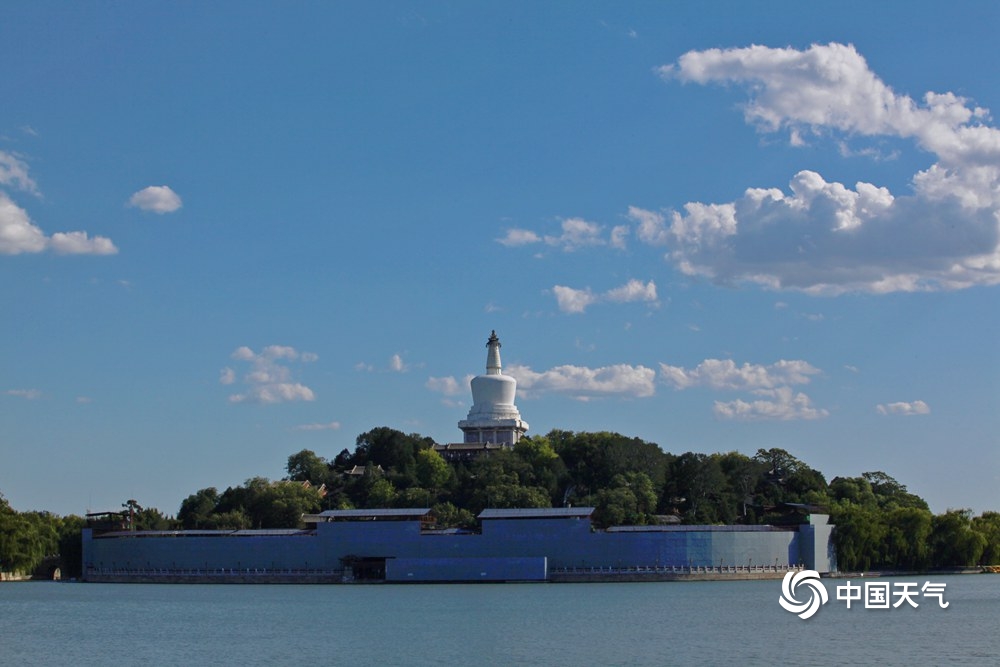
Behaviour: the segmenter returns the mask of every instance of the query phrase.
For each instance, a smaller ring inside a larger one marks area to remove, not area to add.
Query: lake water
[[[747,665],[1000,664],[1000,575],[919,576],[882,581],[945,582],[945,610],[935,600],[917,597],[919,607],[877,610],[836,600],[836,587],[845,580],[824,580],[831,600],[806,622],[780,608],[781,581],[636,583],[632,584],[312,585],[128,585],[65,583],[0,583],[0,665],[436,665]]]

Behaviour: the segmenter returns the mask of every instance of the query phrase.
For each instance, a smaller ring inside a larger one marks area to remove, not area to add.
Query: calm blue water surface
[[[936,601],[917,598],[920,607],[877,610],[837,602],[835,589],[844,580],[824,580],[831,600],[806,622],[779,607],[780,581],[610,584],[532,584],[296,586],[240,585],[127,585],[64,583],[0,583],[0,665],[436,665],[441,667],[475,665],[875,665],[1000,664],[1000,575],[902,577],[894,581],[945,582],[949,609],[940,609]]]

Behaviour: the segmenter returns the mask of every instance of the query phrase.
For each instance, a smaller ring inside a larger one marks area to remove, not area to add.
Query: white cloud
[[[626,225],[615,226],[605,238],[605,226],[576,217],[561,219],[559,235],[543,235],[533,231],[519,228],[508,229],[503,237],[496,241],[508,247],[515,247],[540,243],[568,252],[572,252],[584,247],[609,246],[620,249],[625,248],[625,241],[631,229]]]
[[[294,380],[291,368],[286,364],[300,361],[306,363],[314,361],[319,357],[313,353],[300,353],[293,347],[273,345],[264,348],[260,353],[255,353],[251,348],[244,346],[237,348],[231,355],[231,359],[251,363],[251,370],[242,377],[244,392],[229,395],[229,401],[233,403],[249,402],[267,404],[297,401],[315,401],[314,392],[308,387]],[[226,367],[220,374],[220,383],[224,385],[236,383],[236,371]]]
[[[0,191],[0,253],[7,254],[34,253],[41,252],[47,248],[48,241],[41,229],[32,223],[26,211],[19,207],[4,193]]]
[[[612,302],[619,303],[634,302],[638,301],[650,303],[657,303],[657,295],[655,283],[651,280],[646,283],[633,279],[626,284],[608,291],[604,295],[607,300]]]
[[[54,233],[49,240],[49,247],[58,254],[82,254],[105,255],[117,254],[118,250],[110,239],[98,236],[91,238],[83,231],[64,233]]]
[[[909,416],[930,414],[930,409],[927,403],[921,400],[917,400],[912,402],[895,402],[884,405],[880,404],[876,406],[877,412],[882,415],[894,415]]]
[[[337,430],[341,429],[341,423],[336,421],[325,423],[320,423],[304,424],[296,426],[294,430],[307,431],[314,431]]]
[[[651,368],[621,364],[597,368],[563,365],[538,373],[527,366],[517,365],[508,367],[505,372],[517,380],[519,392],[526,396],[531,396],[546,393],[567,394],[583,400],[600,396],[614,396],[647,397],[655,394],[655,371]]]
[[[532,244],[541,241],[541,237],[533,231],[515,228],[508,229],[504,237],[496,240],[504,246],[513,247]]]
[[[663,214],[642,209],[631,205],[628,210],[627,217],[637,223],[637,228],[636,232],[639,239],[646,244],[656,246],[666,245],[669,239],[669,235]]]
[[[5,392],[8,395],[23,398],[27,400],[36,400],[42,396],[42,391],[35,389],[12,389]]]
[[[660,376],[662,381],[678,390],[703,387],[718,391],[744,391],[760,398],[749,401],[739,399],[727,402],[715,401],[714,412],[720,419],[749,420],[775,420],[816,419],[828,416],[828,411],[813,407],[809,398],[803,393],[794,393],[790,386],[810,383],[812,377],[822,372],[803,360],[781,360],[773,364],[765,365],[745,363],[739,366],[733,360],[706,359],[692,369],[660,363]]]
[[[567,252],[571,252],[583,247],[604,245],[605,241],[601,237],[602,226],[596,223],[589,222],[581,218],[562,219],[561,226],[562,233],[558,236],[544,236],[545,243],[551,246],[558,247]]]
[[[391,371],[400,373],[405,372],[410,369],[408,366],[403,360],[400,354],[394,354],[390,359],[389,367]]]
[[[0,190],[0,254],[15,255],[25,253],[39,253],[50,249],[58,254],[82,254],[105,255],[116,254],[118,250],[110,239],[101,236],[89,237],[86,231],[58,232],[49,237],[31,220],[27,212],[17,204],[4,192]],[[0,150],[0,185],[36,195],[39,194],[37,186],[28,173],[27,165],[15,156]]]
[[[467,382],[463,387],[453,376],[439,377],[428,377],[425,387],[434,392],[442,394],[446,396],[455,396],[469,391],[469,386]]]
[[[14,189],[37,195],[39,194],[37,185],[29,175],[27,164],[11,153],[0,151],[0,186],[13,187]]]
[[[614,248],[619,249],[626,249],[626,239],[630,232],[630,228],[626,225],[619,225],[612,228],[610,236],[609,245]]]
[[[630,207],[629,216],[637,225],[637,237],[646,244],[668,247],[668,259],[684,273],[732,283],[751,282],[775,289],[793,289],[815,294],[943,290],[1000,283],[1000,130],[987,125],[989,112],[952,93],[926,93],[921,102],[894,92],[869,69],[865,60],[851,45],[815,45],[805,50],[753,47],[689,52],[659,71],[665,78],[702,84],[731,83],[747,87],[753,95],[743,109],[746,120],[767,133],[786,129],[795,144],[836,132],[849,138],[886,137],[909,139],[938,161],[912,177],[912,194],[893,195],[887,188],[860,181],[851,186],[827,180],[814,171],[802,170],[791,179],[787,189],[750,187],[738,201],[718,204],[688,202],[681,211],[657,212]]]
[[[745,363],[739,366],[732,360],[706,359],[692,370],[660,363],[660,374],[663,381],[677,389],[685,389],[693,387],[706,387],[717,390],[743,390],[774,389],[783,385],[805,384],[810,382],[810,377],[822,372],[807,362],[799,360],[782,360],[770,365],[762,365]]]
[[[129,200],[129,205],[143,210],[161,214],[173,212],[181,208],[183,204],[181,198],[168,186],[149,186],[134,193]]]
[[[786,421],[793,420],[810,420],[824,418],[829,415],[828,410],[813,408],[810,398],[803,393],[794,393],[790,387],[779,387],[775,389],[757,389],[753,393],[764,398],[750,401],[737,400],[729,402],[714,402],[714,413],[719,419],[751,421],[772,420]]]
[[[389,359],[387,365],[384,366],[361,362],[356,363],[354,367],[355,371],[372,373],[379,372],[405,373],[410,371],[414,368],[424,366],[420,363],[414,364],[406,362],[400,353],[395,353]]]
[[[646,283],[633,279],[622,286],[608,290],[600,294],[594,293],[590,288],[578,289],[560,285],[553,286],[552,290],[557,300],[559,308],[562,312],[574,314],[584,313],[587,308],[593,304],[603,302],[622,303],[642,301],[654,306],[659,305],[655,283],[651,280]]]
[[[567,313],[581,313],[585,312],[586,308],[595,302],[599,298],[593,294],[589,288],[581,290],[576,289],[565,286],[557,285],[551,288],[556,297],[558,304],[560,310]]]

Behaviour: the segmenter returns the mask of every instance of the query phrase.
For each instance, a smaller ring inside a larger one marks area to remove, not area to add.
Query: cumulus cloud
[[[645,302],[654,306],[659,305],[655,283],[651,280],[646,283],[633,279],[622,286],[608,290],[602,293],[594,293],[590,288],[578,289],[560,285],[553,286],[552,291],[556,298],[560,310],[566,313],[576,314],[583,313],[591,305],[602,302],[620,303],[635,302]]]
[[[438,377],[429,377],[424,386],[429,390],[442,395],[441,403],[450,408],[462,407],[464,404],[460,397],[471,395],[471,389],[470,385],[473,375],[470,374],[465,376],[463,380],[458,380],[452,376]]]
[[[562,219],[561,226],[562,233],[558,236],[545,236],[544,240],[547,245],[558,247],[567,252],[571,252],[583,247],[604,245],[605,241],[601,238],[602,226],[596,223],[589,222],[581,218]]]
[[[250,369],[240,378],[245,390],[228,396],[231,403],[249,402],[253,403],[268,404],[297,401],[315,401],[314,392],[308,387],[294,380],[292,370],[288,364],[297,362],[308,363],[318,360],[318,356],[307,352],[301,353],[292,347],[272,345],[264,348],[258,353],[246,346],[239,347],[231,355],[232,360],[249,363]],[[224,385],[234,384],[237,380],[235,371],[227,367],[220,372],[220,383]]]
[[[765,365],[745,363],[739,366],[732,360],[707,359],[691,369],[660,363],[660,377],[662,381],[678,390],[703,387],[718,391],[745,391],[758,398],[748,401],[740,399],[727,402],[716,400],[713,411],[719,419],[745,420],[779,420],[816,419],[828,416],[828,410],[814,408],[807,394],[793,392],[792,385],[808,384],[821,371],[807,362],[800,360],[781,360],[773,364]]]
[[[49,247],[58,254],[84,254],[105,255],[116,254],[118,250],[110,239],[98,236],[91,238],[83,231],[64,233],[54,233],[49,240]]]
[[[588,288],[581,290],[572,288],[565,286],[557,285],[551,288],[556,297],[558,304],[560,310],[567,313],[581,313],[585,312],[586,308],[595,302],[599,298]]]
[[[162,214],[173,212],[181,208],[183,204],[181,198],[168,186],[149,186],[134,193],[130,198],[128,202],[130,206],[146,211]]]
[[[409,370],[408,364],[404,362],[400,354],[393,354],[390,360],[389,367],[391,371],[401,373]]]
[[[34,180],[30,177],[27,164],[15,155],[4,151],[0,151],[0,186],[11,187],[15,189],[37,195],[39,194],[38,187]]]
[[[508,367],[505,372],[517,380],[519,393],[526,396],[533,396],[545,393],[567,394],[582,400],[603,396],[648,397],[655,394],[655,370],[641,365],[616,364],[597,368],[569,365],[558,366],[542,372],[533,371],[529,366],[519,365]]]
[[[470,390],[467,381],[463,387],[453,376],[439,377],[435,377],[431,376],[425,384],[426,388],[434,392],[442,394],[446,396],[455,396]]]
[[[786,188],[749,188],[737,201],[721,203],[688,202],[679,210],[651,211],[634,207],[628,210],[641,242],[667,248],[667,258],[683,273],[724,282],[751,282],[775,289],[794,289],[816,294],[835,294],[853,290],[876,293],[954,289],[1000,282],[1000,130],[988,125],[989,112],[952,93],[926,93],[920,101],[898,94],[876,76],[853,46],[829,43],[804,50],[757,47],[692,51],[658,71],[665,79],[702,84],[736,84],[752,91],[744,110],[745,119],[763,132],[788,131],[792,145],[804,143],[804,137],[836,133],[851,138],[889,137],[910,140],[937,160],[912,177],[912,194],[893,194],[885,187],[861,181],[851,185],[828,181],[820,174],[806,169],[794,175]]]
[[[533,231],[515,228],[508,229],[505,236],[496,240],[503,245],[510,247],[514,247],[541,242],[541,237]]]
[[[917,400],[912,402],[897,402],[886,404],[880,404],[876,406],[877,412],[882,415],[890,415],[909,416],[930,414],[930,409],[927,403],[921,400]]]
[[[25,253],[38,253],[50,250],[58,254],[82,254],[105,255],[116,254],[118,250],[110,239],[100,236],[90,237],[85,231],[58,232],[49,237],[31,219],[26,210],[20,206],[5,192],[0,189],[0,254],[15,255]],[[0,187],[5,187],[35,195],[39,194],[37,186],[28,173],[28,166],[21,160],[12,154],[0,151]]]
[[[721,419],[750,421],[771,420],[787,421],[792,420],[810,420],[824,418],[829,415],[828,410],[813,408],[810,398],[803,393],[794,393],[790,387],[779,387],[775,389],[762,389],[752,392],[761,398],[751,401],[737,400],[729,402],[715,402],[713,410],[716,416]]]
[[[318,423],[304,424],[296,426],[294,430],[305,431],[315,431],[338,430],[341,428],[341,422],[336,421],[325,423]]]
[[[606,246],[617,248],[624,248],[626,239],[630,231],[629,227],[625,225],[614,226],[606,235],[604,226],[578,217],[562,219],[560,223],[560,233],[556,235],[548,234],[544,235],[533,231],[519,228],[508,229],[503,237],[496,241],[508,247],[515,247],[541,243],[568,252],[572,252],[585,247]]]
[[[407,373],[415,367],[419,367],[424,365],[420,363],[414,364],[406,362],[400,353],[395,353],[389,359],[387,365],[377,365],[365,362],[357,362],[354,367],[356,371],[373,373],[380,372]]]
[[[12,389],[5,391],[6,395],[23,398],[27,400],[35,400],[41,397],[42,394],[40,390],[36,389]]]
[[[677,389],[685,389],[693,387],[706,387],[717,390],[744,390],[773,389],[783,385],[805,384],[810,382],[810,377],[822,372],[807,362],[799,360],[782,360],[770,365],[764,365],[745,363],[738,366],[733,360],[707,359],[691,369],[660,363],[660,374],[663,381]]]

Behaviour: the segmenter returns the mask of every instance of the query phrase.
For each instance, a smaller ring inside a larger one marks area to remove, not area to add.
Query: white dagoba
[[[458,426],[464,432],[464,443],[486,443],[512,446],[517,443],[530,426],[520,418],[520,414],[514,403],[516,392],[516,382],[515,378],[501,374],[500,348],[501,344],[494,330],[487,342],[488,352],[486,374],[474,377],[471,381],[473,404],[466,419],[458,422]]]

